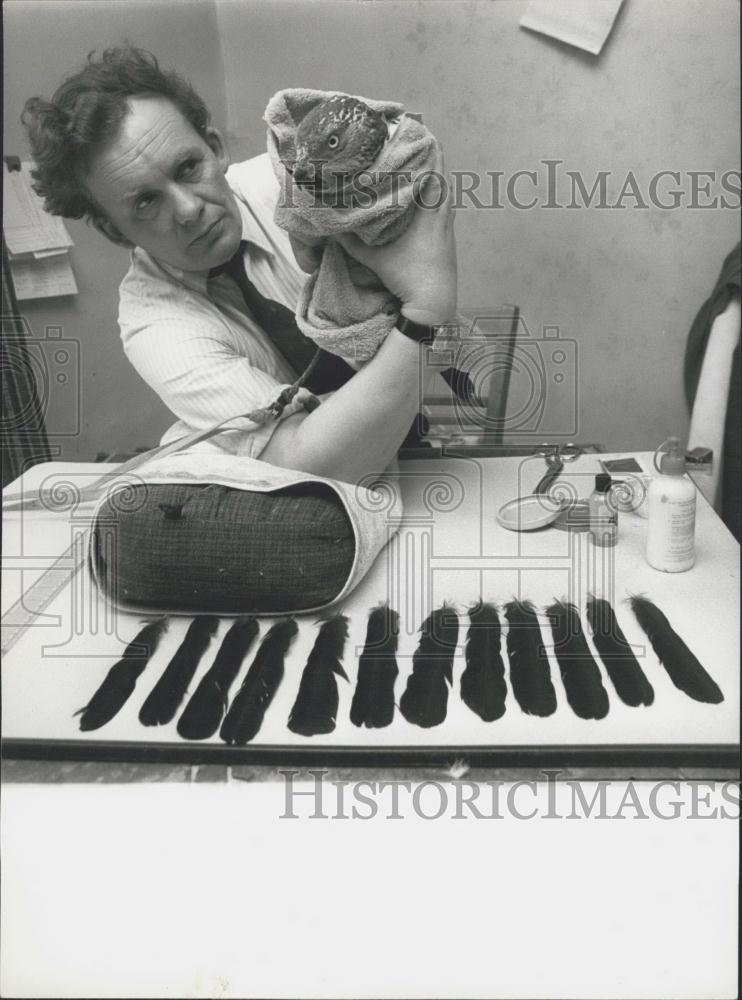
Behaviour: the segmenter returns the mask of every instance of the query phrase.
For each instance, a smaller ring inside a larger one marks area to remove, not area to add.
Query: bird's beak
[[[321,164],[307,159],[297,159],[294,164],[292,172],[294,182],[301,187],[321,187],[322,181],[322,173]]]

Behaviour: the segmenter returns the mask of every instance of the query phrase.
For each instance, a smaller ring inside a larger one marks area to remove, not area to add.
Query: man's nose
[[[179,224],[184,225],[188,225],[198,220],[203,208],[203,201],[194,191],[186,187],[178,187],[173,191],[174,215]]]

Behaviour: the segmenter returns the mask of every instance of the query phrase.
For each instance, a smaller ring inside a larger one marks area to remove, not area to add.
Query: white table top
[[[737,542],[702,497],[698,498],[696,566],[686,573],[666,574],[649,567],[643,556],[646,521],[635,514],[620,514],[619,543],[613,550],[595,549],[587,535],[547,529],[521,533],[506,531],[494,520],[498,507],[515,496],[529,493],[545,470],[542,458],[451,458],[405,462],[399,471],[405,514],[398,531],[341,609],[350,617],[349,650],[362,650],[368,609],[384,599],[400,612],[399,690],[417,644],[420,624],[434,606],[450,601],[462,616],[480,596],[501,606],[514,597],[532,600],[541,610],[556,598],[568,598],[582,609],[590,592],[610,599],[625,633],[656,690],[655,706],[635,710],[622,704],[608,685],[612,708],[606,720],[577,720],[566,707],[545,720],[510,711],[493,727],[474,716],[457,698],[450,698],[446,724],[423,733],[398,717],[387,730],[357,730],[347,719],[352,687],[343,683],[336,730],[322,742],[331,748],[352,745],[381,749],[391,746],[491,746],[573,746],[736,745],[739,713],[739,575]],[[122,646],[138,630],[139,617],[120,614],[113,634],[103,635],[101,607],[94,612],[97,627],[70,632],[72,610],[73,593],[60,602],[58,631],[39,628],[23,637],[7,658],[8,664],[33,662],[22,671],[6,670],[5,739],[85,739],[70,717],[90,697],[91,677],[103,676]],[[625,602],[629,593],[643,593],[657,603],[723,689],[725,702],[713,706],[695,702],[672,686]],[[3,601],[6,609],[68,544],[75,521],[66,515],[33,512],[6,517]],[[52,487],[75,481],[85,485],[106,470],[106,466],[49,464],[31,469],[25,484]],[[276,730],[267,721],[253,745],[306,746],[305,738],[290,734],[284,724],[294,696],[289,685],[283,684],[274,701]],[[561,481],[582,497],[590,494],[601,456],[589,454],[566,466]],[[21,700],[31,670],[39,670],[39,686],[59,688],[32,717],[12,707]],[[134,699],[105,728],[107,739],[123,742],[142,736],[136,725],[137,704]],[[313,615],[295,643],[296,664],[287,661],[287,676],[297,675],[313,641]],[[158,652],[165,664],[176,648],[191,618],[176,619]],[[174,724],[147,730],[147,742],[169,744],[178,739]],[[87,663],[87,668],[60,677],[59,657]],[[561,708],[565,698],[555,661],[551,671]],[[462,667],[466,617],[461,618],[457,669]],[[70,701],[63,724],[56,721],[61,697]],[[651,453],[636,456],[644,469],[650,469]],[[30,653],[43,635],[45,653]],[[214,736],[215,748],[225,749]]]

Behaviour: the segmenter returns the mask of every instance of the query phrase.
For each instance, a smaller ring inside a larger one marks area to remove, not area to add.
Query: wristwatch
[[[419,324],[411,320],[400,314],[395,326],[402,334],[419,343],[427,341],[431,342],[435,336],[435,327]]]

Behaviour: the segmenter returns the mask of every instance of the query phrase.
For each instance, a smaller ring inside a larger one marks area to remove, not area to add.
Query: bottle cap
[[[673,476],[681,476],[685,474],[686,470],[685,458],[680,446],[680,440],[675,437],[668,439],[666,443],[668,447],[666,452],[661,456],[659,467],[661,474]]]
[[[596,474],[595,481],[595,492],[600,493],[606,493],[609,491],[612,484],[611,476],[604,473]]]

